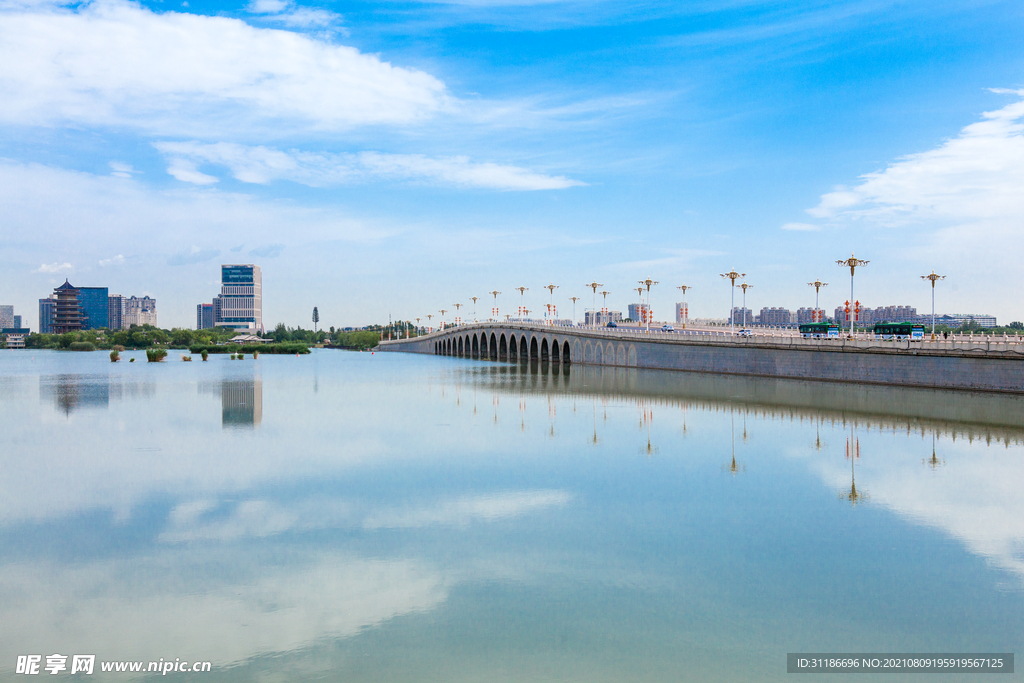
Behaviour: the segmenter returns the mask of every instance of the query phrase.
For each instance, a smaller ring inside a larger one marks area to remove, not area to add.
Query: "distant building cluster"
[[[873,308],[862,306],[856,321],[862,325],[869,325],[884,322],[918,322],[919,317],[915,307],[902,305],[889,306]],[[849,319],[845,311],[845,305],[836,307],[834,314],[834,321],[849,324]]]
[[[208,329],[216,327],[225,327],[237,330],[245,330],[252,333],[264,331],[262,316],[262,284],[260,267],[253,264],[223,264],[221,268],[221,291],[209,304],[201,303],[197,305],[196,329]]]
[[[599,311],[585,311],[585,317],[584,324],[589,325],[603,326],[610,322],[620,323],[623,319],[621,311],[597,310]]]
[[[24,339],[28,334],[29,330],[22,327],[22,315],[15,315],[13,305],[0,305],[0,332],[6,339],[6,344],[7,348],[25,348]]]
[[[66,332],[94,329],[125,330],[134,325],[148,325],[157,326],[156,300],[148,296],[143,297],[115,295],[109,295],[107,287],[76,287],[66,280],[64,284],[54,290],[53,294],[39,300],[39,333],[62,334]]]
[[[628,304],[628,317],[635,322],[646,323],[651,322],[651,310],[648,304],[640,303]]]

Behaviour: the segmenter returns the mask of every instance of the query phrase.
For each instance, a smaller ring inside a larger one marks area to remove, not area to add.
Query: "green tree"
[[[312,321],[314,325],[314,334],[317,329],[317,325],[320,321],[320,317],[318,312],[318,308],[315,306],[313,310],[312,317]]]

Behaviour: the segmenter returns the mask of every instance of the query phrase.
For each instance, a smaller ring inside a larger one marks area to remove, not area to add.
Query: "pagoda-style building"
[[[54,316],[52,329],[54,334],[61,334],[71,331],[80,331],[83,327],[83,319],[79,296],[79,290],[70,284],[66,278],[65,283],[54,290],[56,299],[54,307]]]

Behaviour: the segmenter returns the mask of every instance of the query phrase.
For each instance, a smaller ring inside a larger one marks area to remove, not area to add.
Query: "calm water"
[[[522,367],[438,357],[322,351],[305,356],[181,363],[175,351],[164,364],[110,363],[105,353],[0,351],[0,675],[9,678],[18,654],[93,654],[100,660],[210,660],[211,674],[167,674],[176,681],[786,681],[786,652],[1015,652],[1024,636],[1024,402],[1020,398],[670,374],[620,369]],[[1017,680],[1015,676],[955,676],[955,680]]]

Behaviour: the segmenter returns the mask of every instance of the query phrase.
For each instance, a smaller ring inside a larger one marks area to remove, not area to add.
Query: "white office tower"
[[[222,264],[222,285],[220,297],[220,315],[215,321],[215,325],[254,333],[263,331],[262,314],[262,288],[260,267],[252,264]]]
[[[682,302],[677,302],[675,306],[675,322],[678,324],[686,324],[688,321],[688,305]]]
[[[132,296],[123,300],[124,306],[124,311],[122,321],[122,329],[128,329],[133,326],[151,325],[158,328],[157,312],[156,309],[156,300],[146,296],[140,298]]]

